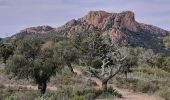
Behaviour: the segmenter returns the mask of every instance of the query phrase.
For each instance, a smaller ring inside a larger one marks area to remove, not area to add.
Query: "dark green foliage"
[[[41,47],[41,46],[43,42],[39,39],[35,37],[29,37],[31,38],[26,38],[19,40],[17,45],[16,52],[17,54],[21,54],[25,56],[27,58],[33,58],[34,59],[38,54],[39,56],[39,54]]]
[[[41,50],[41,41],[38,40],[40,39],[34,38],[29,38],[22,40],[23,42],[18,45],[15,53],[12,57],[11,56],[7,62],[6,67],[7,72],[10,72],[15,76],[19,78],[32,78],[39,86],[38,88],[40,89],[42,94],[44,94],[46,90],[47,84],[47,83],[50,79],[50,77],[56,74],[56,70],[60,67],[62,62],[58,59],[58,55],[55,54],[51,48],[45,49],[46,50]]]
[[[12,44],[8,43],[0,43],[0,56],[3,60],[3,63],[6,63],[6,61],[12,54],[13,56],[14,50],[14,46],[13,48]]]
[[[56,43],[53,50],[54,50],[54,53],[59,55],[59,59],[60,57],[63,61],[68,62],[66,61],[70,62],[73,62],[77,59],[79,55],[78,54],[78,50],[69,42],[71,41],[61,41],[57,43]]]
[[[6,68],[7,72],[12,72],[14,76],[17,76],[19,78],[29,78],[30,74],[32,74],[33,66],[32,67],[30,62],[29,64],[29,62],[24,56],[20,55],[13,55],[13,56],[9,58],[6,65],[7,67]]]
[[[161,68],[165,71],[169,72],[170,74],[170,57],[166,57],[162,58],[163,60],[162,59],[163,62],[159,63],[163,66],[159,67]],[[162,63],[163,64],[161,64],[161,63]]]
[[[95,60],[92,60],[91,65],[92,67],[97,69],[101,68],[102,64],[103,64],[101,60],[97,59],[93,59]]]
[[[131,72],[130,68],[131,68],[136,65],[137,65],[137,59],[134,57],[128,57],[123,61],[123,65],[121,65],[125,67],[124,70],[124,71]]]
[[[166,64],[166,59],[168,58],[161,55],[158,55],[157,58],[156,57],[154,64],[155,62],[155,66],[159,67],[157,68],[163,68]]]
[[[63,66],[66,65],[67,65],[71,72],[73,72],[72,63],[77,63],[78,61],[78,57],[79,59],[80,54],[77,48],[75,48],[71,42],[72,41],[66,40],[68,41],[60,41],[55,44],[53,48],[54,55],[57,55],[58,59],[60,59],[60,61],[62,61]]]

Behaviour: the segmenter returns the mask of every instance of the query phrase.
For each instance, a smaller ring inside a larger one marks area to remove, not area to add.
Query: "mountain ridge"
[[[77,20],[73,19],[69,21],[65,24],[59,27],[55,28],[48,26],[42,26],[27,28],[12,36],[13,38],[19,36],[25,36],[34,34],[39,35],[47,35],[51,33],[53,33],[57,35],[68,36],[72,35],[75,33],[79,33],[91,30],[100,30],[100,33],[105,36],[106,34],[115,40],[124,45],[128,45],[136,47],[136,46],[148,48],[150,49],[163,48],[162,39],[164,37],[169,35],[169,31],[167,31],[158,27],[141,23],[135,20],[135,16],[134,12],[130,11],[125,11],[118,13],[112,13],[100,10],[98,11],[90,11],[89,13],[82,17],[78,19]]]

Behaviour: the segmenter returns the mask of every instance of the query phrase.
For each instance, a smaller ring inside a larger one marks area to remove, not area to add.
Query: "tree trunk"
[[[127,76],[128,72],[127,71],[123,72],[125,73],[125,78],[127,82]]]
[[[67,65],[71,72],[74,73],[73,67],[72,67],[71,63],[67,62]]]
[[[107,82],[109,81],[102,81],[102,89],[105,90],[107,89]]]
[[[101,75],[104,75],[105,71],[105,66],[102,66],[102,71]]]
[[[38,86],[39,91],[40,89],[40,96],[43,96],[45,94],[47,86],[47,83],[45,82],[40,83]]]

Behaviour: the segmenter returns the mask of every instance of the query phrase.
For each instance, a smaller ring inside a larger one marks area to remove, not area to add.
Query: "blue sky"
[[[135,13],[135,17],[138,22],[140,22],[157,26],[167,30],[170,30],[170,0],[0,0],[0,37],[5,37],[14,34],[27,27],[34,26],[45,25],[49,25],[55,27],[65,24],[68,21],[72,19],[76,19],[81,17],[88,13],[91,10],[104,10],[110,12],[120,12],[124,11],[129,10],[133,11]]]

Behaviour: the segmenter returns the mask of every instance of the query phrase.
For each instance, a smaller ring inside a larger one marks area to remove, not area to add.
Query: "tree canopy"
[[[53,50],[50,48],[43,50],[41,48],[42,43],[36,38],[29,38],[22,40],[22,42],[18,45],[14,55],[9,58],[7,62],[7,68],[6,66],[7,71],[13,73],[13,75],[19,78],[30,78],[34,80],[38,85],[39,89],[41,90],[41,94],[44,94],[46,90],[47,84],[47,83],[50,79],[50,77],[56,74],[56,70],[60,68],[61,63],[59,59],[58,61],[58,55],[56,54],[54,54]]]

